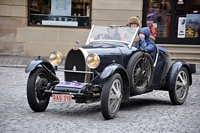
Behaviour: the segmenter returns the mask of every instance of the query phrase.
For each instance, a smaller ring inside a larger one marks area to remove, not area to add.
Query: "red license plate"
[[[71,102],[72,100],[72,96],[71,95],[59,94],[53,94],[52,97],[53,100],[56,101],[67,102]]]

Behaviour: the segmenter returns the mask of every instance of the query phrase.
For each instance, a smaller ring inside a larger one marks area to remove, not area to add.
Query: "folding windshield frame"
[[[88,36],[86,43],[86,45],[89,45],[91,41],[92,42],[118,42],[123,43],[127,45],[130,50],[133,44],[133,42],[138,32],[139,28],[140,27],[135,28],[135,31],[133,35],[132,39],[130,43],[128,41],[116,40],[94,40],[90,41],[91,37],[92,34],[95,27],[95,25],[92,25],[92,27]],[[120,27],[118,28],[122,27],[126,27],[129,28],[126,26],[121,26],[117,25],[116,27]]]

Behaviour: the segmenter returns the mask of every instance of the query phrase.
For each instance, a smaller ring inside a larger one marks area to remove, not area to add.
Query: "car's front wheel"
[[[175,84],[170,84],[170,89],[169,94],[171,102],[175,105],[180,105],[184,103],[187,97],[189,88],[189,75],[187,69],[184,67],[182,67],[176,75],[173,75],[177,77],[175,79]]]
[[[101,97],[101,108],[102,114],[105,119],[111,119],[115,117],[120,107],[122,100],[122,89],[123,85],[121,75],[117,73],[111,76],[111,77],[103,86]]]
[[[28,102],[30,107],[33,111],[38,112],[44,111],[47,107],[49,102],[50,96],[47,96],[43,94],[44,91],[47,87],[47,85],[49,81],[49,76],[47,70],[46,70],[43,68],[36,68],[35,70],[30,73],[27,83],[27,96]]]

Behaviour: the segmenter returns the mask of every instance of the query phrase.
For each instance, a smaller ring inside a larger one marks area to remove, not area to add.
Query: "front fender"
[[[125,71],[126,73],[126,71],[123,66],[122,66],[119,64],[112,64],[108,66],[102,71],[102,72],[100,76],[101,79],[104,79],[112,75],[117,69],[121,69]]]
[[[53,67],[50,63],[50,62],[44,59],[36,59],[32,61],[27,65],[26,69],[25,67],[25,72],[28,73],[34,70],[39,64],[43,64],[50,70],[54,69],[53,68]]]
[[[167,75],[167,87],[170,91],[170,87],[168,86],[173,85],[175,85],[176,79],[175,79],[177,74],[178,74],[179,71],[181,67],[185,67],[187,69],[189,76],[189,85],[193,84],[192,83],[192,77],[190,69],[191,68],[187,65],[189,64],[187,64],[183,61],[177,61],[173,63],[170,68]]]
[[[115,73],[119,73],[121,75],[123,83],[123,98],[124,100],[128,100],[130,95],[130,80],[128,76],[128,74],[126,70],[122,65],[118,64],[112,64],[108,66],[103,70],[103,71],[100,76],[100,78],[104,80],[105,82],[106,78],[107,78]]]

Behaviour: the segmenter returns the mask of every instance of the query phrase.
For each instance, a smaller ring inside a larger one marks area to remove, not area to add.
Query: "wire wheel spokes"
[[[121,88],[122,90],[121,85],[122,87],[120,80],[118,79],[116,79],[113,83],[111,87],[109,97],[108,104],[110,112],[110,113],[114,113],[118,108],[118,106],[119,106],[122,99]]]
[[[44,92],[45,87],[40,83],[42,82],[38,82],[42,79],[47,79],[46,75],[43,73],[39,73],[36,79],[35,84],[35,98],[38,104],[42,104],[46,102],[45,101],[46,99],[43,100],[38,97],[39,94],[38,93],[39,90],[41,94],[43,90]]]
[[[140,58],[136,63],[136,64],[134,68],[132,77],[134,81],[135,86],[139,88],[142,88],[146,86],[150,78],[151,74],[151,66],[149,60],[146,58]]]
[[[188,84],[188,77],[185,71],[180,71],[180,72],[177,77],[176,82],[175,88],[176,94],[179,99],[183,99],[185,96],[189,85]]]

